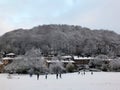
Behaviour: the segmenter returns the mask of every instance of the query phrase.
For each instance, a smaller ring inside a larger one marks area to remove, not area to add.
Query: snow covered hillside
[[[29,75],[12,75],[11,78],[8,78],[8,74],[0,74],[0,90],[120,90],[120,73],[106,72],[94,72],[92,76],[90,72],[86,72],[84,76],[83,73],[77,74],[79,73],[63,74],[61,80],[59,77],[57,80],[55,75],[48,75],[48,77],[49,78],[45,79],[45,75],[40,75],[39,80],[37,80],[37,76],[35,75],[33,75],[30,79]]]

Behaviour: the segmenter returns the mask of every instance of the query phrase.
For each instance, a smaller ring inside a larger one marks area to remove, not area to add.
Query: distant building
[[[61,56],[61,59],[66,60],[72,60],[72,56],[68,55],[66,56]]]
[[[14,58],[16,55],[13,53],[9,53],[5,55],[7,56],[5,57],[9,57]]]
[[[74,60],[76,64],[89,64],[90,60],[94,60],[94,58],[92,57],[85,57],[73,56],[73,60]]]
[[[5,66],[6,65],[12,62],[14,58],[9,57],[6,57],[2,58],[2,62]]]
[[[9,53],[5,55],[7,56],[2,58],[2,62],[5,66],[6,65],[12,62],[14,59],[16,55],[13,53]]]
[[[73,61],[71,56],[61,56],[60,60],[56,59],[58,58],[53,59],[48,57],[49,58],[45,58],[46,60],[46,64],[48,68],[50,65],[51,64],[59,63],[63,63],[63,64],[65,68],[68,63],[73,63],[74,65],[74,61]]]
[[[85,57],[73,56],[73,61],[75,62],[75,66],[78,67],[84,66],[88,66],[90,61],[95,59],[92,57]]]
[[[63,63],[64,67],[65,66],[69,63],[73,63],[74,65],[74,61],[72,60],[46,60],[47,67],[49,67],[51,63],[52,64],[59,63]]]

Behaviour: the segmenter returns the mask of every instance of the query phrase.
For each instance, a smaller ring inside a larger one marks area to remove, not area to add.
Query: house
[[[94,60],[94,58],[92,57],[85,57],[73,56],[73,60],[74,60],[76,64],[89,64],[90,60]]]
[[[45,58],[47,67],[51,66],[50,65],[50,64],[61,63],[62,63],[65,68],[68,63],[73,63],[74,65],[74,61],[73,61],[71,56],[61,56],[60,60],[57,60],[59,59],[54,57],[50,58],[51,57]]]
[[[74,61],[72,60],[46,60],[46,64],[48,68],[51,64],[60,63],[62,63],[65,68],[68,63],[73,63],[74,65]]]
[[[6,65],[12,62],[14,59],[16,55],[13,53],[9,53],[5,55],[6,56],[2,58],[2,62],[5,66]]]
[[[68,55],[66,56],[61,56],[61,59],[66,60],[72,60],[72,56]]]
[[[12,62],[14,58],[9,57],[6,57],[2,58],[2,62],[5,66],[6,65]]]
[[[85,66],[86,67],[87,66],[88,67],[90,61],[95,59],[92,57],[85,57],[73,56],[73,61],[75,62],[75,66],[78,67]]]
[[[49,68],[50,64],[59,63],[63,63],[63,64],[65,68],[67,64],[70,63],[74,64],[76,68],[78,68],[82,66],[88,66],[90,61],[95,59],[92,57],[85,57],[73,56],[67,55],[69,56],[61,56],[60,60],[56,59],[58,58],[54,59],[50,58],[45,58],[46,60],[46,64]]]
[[[13,53],[9,53],[5,55],[7,56],[5,57],[9,57],[14,58],[16,55]]]

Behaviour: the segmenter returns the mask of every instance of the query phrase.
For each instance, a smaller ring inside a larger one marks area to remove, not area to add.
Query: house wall
[[[0,64],[0,73],[2,73],[4,68],[4,65],[2,64]]]
[[[4,60],[2,61],[4,65],[6,65],[12,62],[12,60]]]
[[[74,60],[75,62],[75,64],[84,65],[85,64],[89,64],[90,60]]]

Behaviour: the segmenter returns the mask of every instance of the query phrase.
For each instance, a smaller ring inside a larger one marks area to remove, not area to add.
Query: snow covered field
[[[0,74],[0,90],[120,90],[120,73],[106,72],[94,72],[92,76],[90,72],[86,72],[85,76],[77,73],[68,74],[64,74],[62,75],[62,79],[56,79],[56,76],[54,75],[48,75],[48,80],[47,78],[46,80],[44,75],[40,75],[40,77],[38,81],[36,75],[35,76],[34,74],[32,78],[29,77],[29,75],[12,75],[12,79],[7,78],[8,76],[8,74]]]

